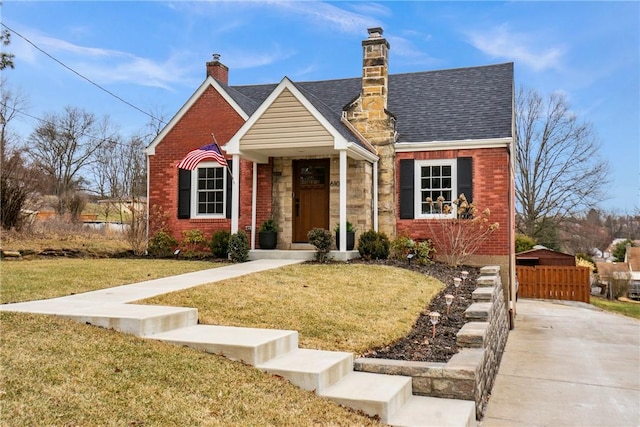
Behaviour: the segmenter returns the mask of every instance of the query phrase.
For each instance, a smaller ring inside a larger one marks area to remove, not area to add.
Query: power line
[[[167,123],[151,114],[145,111],[105,88],[68,66],[38,46],[26,37],[9,27],[5,24],[1,23],[2,26],[22,39],[60,65],[108,94],[134,109],[146,115],[152,119],[157,121],[162,124],[166,125]]]

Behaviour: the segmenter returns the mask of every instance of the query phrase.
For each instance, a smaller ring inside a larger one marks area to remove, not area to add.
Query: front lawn
[[[603,298],[591,296],[590,300],[591,304],[604,310],[624,315],[633,318],[640,319],[640,303],[628,301],[628,302],[616,300],[610,300]]]
[[[385,266],[362,264],[301,264],[263,272],[159,296],[143,301],[150,304],[192,307],[198,308],[199,323],[277,329],[290,329],[299,331],[300,347],[307,348],[350,352],[361,354],[367,350],[391,343],[407,335],[420,313],[443,287],[442,283],[425,275],[403,269]]]

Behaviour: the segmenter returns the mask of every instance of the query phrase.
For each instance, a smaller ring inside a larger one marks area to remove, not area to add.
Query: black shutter
[[[461,157],[457,159],[457,183],[458,187],[457,190],[458,192],[457,197],[461,194],[465,195],[468,202],[471,203],[473,199],[472,166],[472,157]]]
[[[232,190],[233,186],[233,182],[232,175],[228,172],[233,170],[232,160],[227,160],[228,165],[229,169],[224,172],[227,173],[226,190],[226,218],[229,219],[231,218]]]
[[[400,162],[400,219],[414,219],[414,199],[415,195],[414,188],[414,159],[402,159]]]
[[[180,219],[186,219],[190,218],[190,209],[191,205],[190,201],[191,191],[191,171],[183,169],[178,169],[179,174],[178,177],[178,210],[177,217]]]

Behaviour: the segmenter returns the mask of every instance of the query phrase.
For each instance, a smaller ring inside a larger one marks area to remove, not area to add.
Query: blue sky
[[[214,52],[221,54],[221,61],[230,68],[229,84],[274,83],[287,76],[296,82],[361,76],[361,42],[367,35],[366,28],[381,25],[390,44],[390,73],[399,73],[515,62],[516,87],[525,86],[546,95],[558,90],[564,93],[578,117],[592,123],[601,143],[602,155],[611,165],[610,197],[600,207],[629,213],[640,207],[640,2],[418,2],[301,2],[267,1],[198,2],[26,1],[3,0],[0,9],[2,22],[75,71],[146,112],[169,120],[205,78],[205,64]],[[68,105],[82,108],[99,116],[108,115],[126,137],[144,127],[150,118],[69,71],[13,33],[9,51],[15,54],[15,69],[2,72],[12,90],[20,89],[29,101],[28,113],[36,117],[61,112]],[[23,116],[13,124],[25,138],[38,122]]]

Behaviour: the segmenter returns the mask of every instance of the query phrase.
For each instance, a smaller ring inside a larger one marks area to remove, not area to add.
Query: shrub
[[[163,231],[159,231],[153,235],[149,242],[148,247],[148,253],[153,256],[162,257],[167,257],[172,255],[174,249],[178,244],[177,240],[167,233]]]
[[[213,256],[217,258],[227,258],[229,250],[229,246],[230,232],[224,230],[220,230],[214,233],[209,243],[209,247]]]
[[[190,254],[194,254],[198,250],[204,245],[206,245],[206,240],[202,231],[198,229],[192,229],[190,230],[184,230],[182,233],[182,244],[186,252]]]
[[[308,232],[309,243],[313,245],[316,249],[316,260],[319,262],[325,262],[328,254],[333,243],[333,237],[329,230],[324,229],[320,228],[314,228]]]
[[[260,228],[259,227],[259,232],[277,232],[278,230],[278,226],[276,222],[273,218],[274,217],[270,217],[270,218],[263,222]]]
[[[389,254],[390,243],[388,237],[383,233],[377,232],[373,230],[370,230],[360,235],[358,243],[358,250],[361,257],[367,260],[386,259],[388,258]]]
[[[432,236],[433,242],[440,252],[445,263],[452,266],[458,266],[464,264],[487,240],[500,225],[496,223],[489,223],[490,210],[479,211],[474,202],[467,201],[466,196],[462,194],[450,205],[443,204],[441,196],[434,202],[429,199],[428,202],[437,205],[436,211],[441,212],[445,215],[450,214],[454,208],[457,215],[453,218],[444,217],[426,221]]]
[[[234,262],[246,262],[248,258],[249,247],[247,235],[243,232],[239,232],[230,235],[228,245],[228,251],[230,260]]]
[[[147,244],[146,238],[147,232],[147,216],[145,208],[138,208],[132,207],[130,225],[125,234],[126,239],[135,255],[143,255]]]
[[[415,245],[414,252],[414,258],[415,262],[424,265],[433,263],[433,254],[435,254],[436,250],[432,244],[431,240],[427,239],[419,242]]]
[[[524,234],[517,233],[515,237],[515,252],[518,253],[530,250],[536,245],[536,240],[531,237]]]
[[[397,236],[390,244],[390,249],[389,258],[397,260],[406,260],[407,255],[414,249],[415,244],[412,239],[406,236]]]

